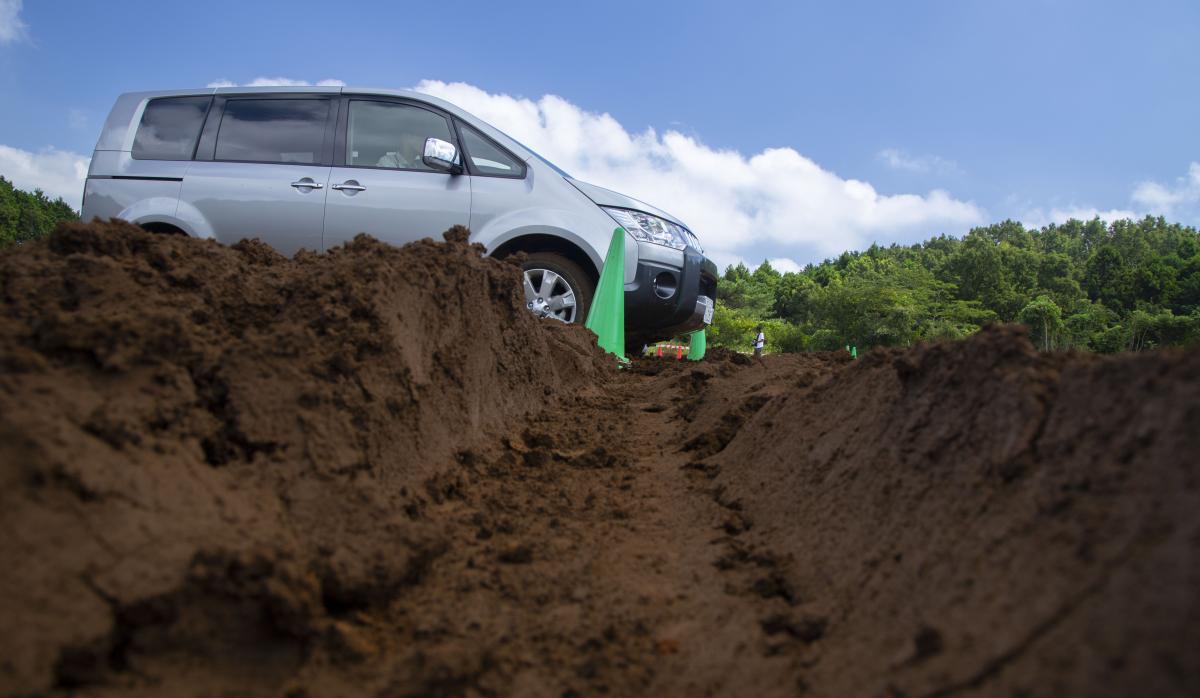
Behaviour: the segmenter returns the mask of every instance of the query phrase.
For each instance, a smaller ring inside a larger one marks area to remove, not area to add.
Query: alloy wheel
[[[576,315],[576,303],[574,290],[563,276],[551,270],[542,268],[525,269],[523,286],[527,308],[540,317],[551,317],[566,323],[574,323]]]

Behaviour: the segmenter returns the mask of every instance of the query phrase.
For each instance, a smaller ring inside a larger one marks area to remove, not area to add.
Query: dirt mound
[[[517,267],[481,257],[462,229],[397,250],[364,237],[329,253],[285,259],[255,241],[230,247],[117,225],[67,225],[44,242],[0,252],[0,506],[7,535],[0,539],[0,611],[10,627],[0,642],[0,695],[527,696],[640,695],[1195,695],[1200,693],[1200,491],[1200,351],[1113,357],[1037,354],[1019,329],[991,328],[963,342],[870,353],[855,362],[844,352],[756,358],[717,350],[702,362],[640,360],[618,372],[585,330],[536,320],[521,307]]]
[[[737,516],[726,567],[742,571],[746,593],[764,598],[763,628],[776,652],[791,656],[795,673],[815,695],[937,696],[981,692],[991,695],[1194,695],[1200,691],[1200,490],[1200,351],[1127,356],[1038,355],[1020,329],[992,327],[965,341],[900,351],[875,351],[837,371],[798,371],[792,384],[750,410],[746,390],[718,383],[699,396],[710,406],[735,395],[744,405],[688,427],[693,444],[716,431],[722,418],[742,422],[723,450],[697,466],[713,477],[713,494]]]
[[[166,692],[202,678],[208,692],[275,687],[305,664],[335,662],[362,653],[352,615],[383,606],[420,580],[453,542],[453,531],[422,514],[452,484],[460,453],[522,426],[524,416],[563,396],[593,389],[611,369],[586,331],[535,319],[521,307],[517,267],[481,256],[460,228],[446,233],[447,243],[420,242],[397,249],[363,237],[321,256],[303,253],[289,260],[254,240],[226,248],[213,242],[151,235],[131,225],[65,225],[47,241],[0,253],[0,456],[6,536],[0,546],[4,574],[0,613],[14,630],[0,639],[0,692],[150,684]]]

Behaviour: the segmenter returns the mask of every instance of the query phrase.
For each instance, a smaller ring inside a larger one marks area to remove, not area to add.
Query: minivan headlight
[[[699,244],[694,235],[681,226],[665,219],[643,212],[620,208],[600,207],[637,240],[662,245],[681,251],[691,244],[699,250]]]

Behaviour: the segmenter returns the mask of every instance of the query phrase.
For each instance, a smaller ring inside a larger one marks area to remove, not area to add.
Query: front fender
[[[591,261],[597,271],[602,270],[613,229],[617,227],[615,223],[602,214],[596,218],[581,216],[568,210],[537,207],[508,212],[491,220],[479,231],[472,235],[472,241],[485,245],[489,255],[509,241],[528,235],[547,235],[568,241],[580,248]],[[626,276],[635,271],[637,260],[637,243],[626,233]]]

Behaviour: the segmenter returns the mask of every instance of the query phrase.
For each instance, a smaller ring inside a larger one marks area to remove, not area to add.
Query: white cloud
[[[707,256],[717,265],[719,271],[723,273],[728,266],[736,266],[740,264],[752,271],[756,270],[764,261],[770,264],[773,269],[780,273],[796,273],[803,270],[804,265],[790,258],[783,257],[765,258],[761,256],[752,256],[748,257],[737,254],[719,252],[715,254],[711,251],[706,251]]]
[[[246,83],[242,83],[242,86],[256,87],[273,86],[345,86],[345,81],[334,79],[323,79],[314,83],[304,80],[299,80],[282,77],[258,77]],[[223,78],[207,84],[207,87],[213,88],[238,86],[238,84]]]
[[[1020,216],[1022,224],[1028,228],[1039,228],[1052,223],[1060,224],[1072,219],[1083,221],[1089,221],[1097,217],[1109,223],[1117,220],[1126,219],[1138,220],[1143,216],[1134,210],[1117,208],[1105,210],[1087,206],[1065,206],[1067,207],[1035,208],[1028,209]]]
[[[26,38],[28,26],[19,17],[23,4],[22,0],[0,0],[0,44],[12,43]]]
[[[961,171],[955,162],[933,155],[925,155],[913,156],[902,150],[894,148],[887,148],[877,153],[877,158],[881,160],[892,169],[924,174],[932,173],[943,174],[951,174],[960,173]]]
[[[33,153],[0,144],[0,174],[12,182],[15,187],[29,192],[39,188],[51,199],[61,197],[76,210],[80,208],[85,180],[90,158],[72,152],[49,148]]]
[[[1098,217],[1107,222],[1123,219],[1138,220],[1150,214],[1189,224],[1200,222],[1200,162],[1191,162],[1186,175],[1177,178],[1174,185],[1166,185],[1150,180],[1139,182],[1130,193],[1131,207],[1102,210],[1092,206],[1062,206],[1049,208],[1027,208],[1020,218],[1026,227],[1039,227],[1052,223],[1062,223],[1069,219],[1088,220]]]
[[[721,264],[738,259],[750,247],[765,247],[793,258],[812,259],[907,235],[929,236],[941,232],[956,233],[984,220],[984,212],[973,203],[957,199],[940,189],[923,194],[880,195],[868,182],[844,179],[791,148],[771,148],[748,156],[733,150],[718,150],[678,131],[630,133],[610,115],[585,111],[558,96],[547,95],[536,100],[489,93],[469,84],[426,80],[414,89],[447,99],[506,132],[581,179],[622,192],[664,208],[691,224],[714,260]]]
[[[1177,215],[1178,211],[1200,206],[1200,162],[1191,162],[1186,175],[1177,179],[1174,186],[1165,185],[1152,181],[1145,181],[1138,184],[1133,191],[1132,198],[1134,202],[1144,207],[1152,214],[1167,216]]]
[[[773,258],[768,261],[774,269],[782,273],[796,273],[803,270],[804,266],[789,258]]]

